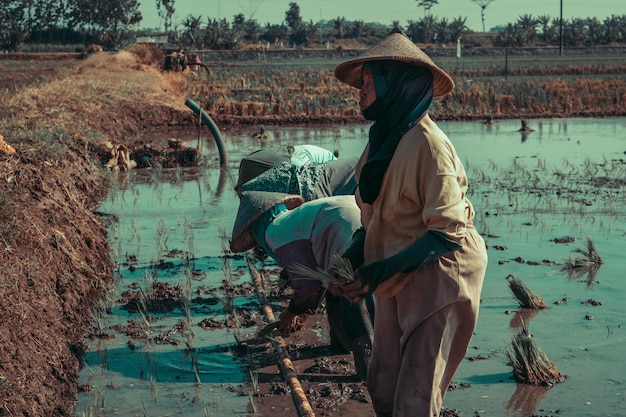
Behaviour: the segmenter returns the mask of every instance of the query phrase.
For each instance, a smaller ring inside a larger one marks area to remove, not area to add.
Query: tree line
[[[396,20],[387,24],[350,20],[342,17],[314,22],[303,18],[296,2],[290,2],[282,23],[261,25],[257,20],[242,13],[235,15],[231,20],[189,15],[176,26],[171,24],[175,9],[175,0],[154,0],[165,30],[139,29],[142,18],[137,0],[0,0],[0,51],[19,51],[33,45],[46,45],[50,48],[61,45],[86,45],[94,43],[109,49],[121,48],[134,42],[138,36],[153,35],[166,35],[171,46],[188,49],[234,49],[251,44],[268,46],[297,47],[320,47],[342,40],[354,40],[362,44],[371,44],[385,36],[391,28],[400,28],[417,44],[445,45],[462,41],[474,34],[466,25],[467,18],[460,16],[453,19],[439,18],[431,12],[438,0],[417,0],[418,6],[424,8],[424,16],[406,20],[405,25]],[[550,46],[600,46],[626,43],[626,14],[608,17],[602,21],[594,17],[566,19],[555,18],[547,15],[537,16],[526,14],[507,24],[489,30],[489,45],[478,46],[515,47]],[[480,5],[483,25],[486,6],[495,0],[470,0]]]

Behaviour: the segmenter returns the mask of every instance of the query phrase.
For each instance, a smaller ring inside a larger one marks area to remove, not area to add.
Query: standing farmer
[[[356,167],[356,200],[361,209],[363,230],[358,233],[346,257],[358,252],[364,253],[364,263],[355,272],[357,281],[343,286],[331,285],[331,290],[355,302],[373,292],[376,300],[373,352],[367,378],[367,384],[377,417],[434,417],[439,415],[446,390],[467,349],[477,321],[481,290],[487,266],[487,257],[485,243],[473,226],[474,208],[466,196],[468,181],[464,168],[450,140],[428,116],[432,99],[450,94],[455,86],[452,79],[402,33],[394,32],[358,57],[338,65],[334,73],[339,80],[360,90],[360,108],[365,118],[374,122],[369,131],[369,140]]]

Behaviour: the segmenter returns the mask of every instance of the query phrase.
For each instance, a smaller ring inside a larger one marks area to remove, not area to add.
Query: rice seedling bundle
[[[586,247],[574,249],[574,252],[580,254],[576,256],[570,256],[562,268],[563,271],[569,271],[577,269],[588,269],[599,266],[604,263],[598,252],[596,247],[591,238],[587,239]]]
[[[523,324],[522,329],[514,336],[506,350],[506,354],[513,367],[513,377],[516,382],[533,385],[551,386],[564,380],[566,376],[560,373],[544,352],[539,347],[530,333],[526,324]]]
[[[306,279],[316,280],[327,283],[332,283],[341,285],[349,283],[354,281],[354,274],[351,263],[347,259],[336,254],[332,256],[331,266],[328,271],[318,267],[314,269],[308,267],[301,264],[296,263],[288,267],[287,270],[302,276]]]
[[[535,309],[543,309],[547,307],[547,305],[545,301],[531,290],[523,283],[521,279],[511,274],[506,277],[506,279],[510,288],[518,302],[520,303],[521,307]]]

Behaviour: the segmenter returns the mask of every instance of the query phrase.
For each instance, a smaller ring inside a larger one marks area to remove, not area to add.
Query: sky
[[[360,20],[391,25],[392,21],[399,21],[402,27],[409,20],[417,20],[424,17],[424,9],[417,6],[418,0],[222,0],[175,0],[174,25],[180,24],[188,15],[201,16],[205,19],[225,18],[231,23],[234,16],[241,13],[248,19],[253,18],[263,27],[266,23],[279,24],[284,22],[285,14],[291,2],[297,3],[300,8],[300,14],[304,21],[330,20],[342,16],[348,21]],[[564,19],[596,17],[601,21],[612,15],[626,15],[626,0],[493,0],[485,10],[485,27],[487,31],[492,27],[515,22],[519,16],[528,14],[534,17],[545,15],[559,17],[562,2]],[[439,19],[445,17],[450,21],[460,16],[467,18],[466,24],[472,31],[482,32],[481,7],[471,0],[441,0],[429,11]],[[143,20],[139,27],[148,28],[158,28],[161,24],[156,9],[156,0],[140,0]]]

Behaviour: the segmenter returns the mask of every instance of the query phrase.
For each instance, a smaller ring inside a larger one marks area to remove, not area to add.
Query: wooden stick
[[[292,363],[288,355],[284,339],[280,336],[271,339],[279,357],[279,367],[289,386],[299,417],[315,417],[314,412],[304,392]],[[260,301],[262,311],[269,322],[273,322],[276,320],[273,311],[266,298],[261,279],[261,275],[256,268],[252,259],[248,258],[248,264],[255,288],[258,300]]]

